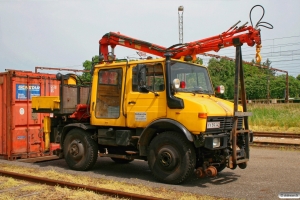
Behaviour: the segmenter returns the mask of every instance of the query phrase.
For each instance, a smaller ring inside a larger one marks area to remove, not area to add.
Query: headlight
[[[173,87],[177,89],[180,87],[180,80],[178,79],[174,79],[173,82]]]
[[[213,148],[221,147],[220,146],[220,138],[214,138],[213,141]]]

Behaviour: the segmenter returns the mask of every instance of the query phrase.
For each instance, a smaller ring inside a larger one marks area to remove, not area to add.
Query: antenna
[[[178,9],[178,15],[179,31],[179,43],[183,44],[183,14],[184,8],[183,6],[179,6]]]

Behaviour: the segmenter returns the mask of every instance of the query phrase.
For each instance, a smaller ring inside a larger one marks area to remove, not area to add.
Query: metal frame
[[[250,114],[252,113],[247,112],[246,94],[245,90],[244,75],[242,57],[242,52],[241,48],[242,44],[239,39],[240,38],[234,38],[233,43],[236,48],[235,71],[234,97],[233,125],[231,134],[232,148],[232,156],[229,161],[229,167],[231,168],[235,168],[237,164],[246,163],[249,159],[250,155],[249,154],[249,141],[250,133],[248,121],[248,116],[252,115]],[[245,135],[245,154],[243,159],[238,160],[237,155],[237,135],[242,133],[246,134]],[[239,115],[244,117],[244,130],[237,130],[238,120]],[[240,95],[242,105],[243,107],[243,112],[239,112],[238,110],[239,96],[239,85],[240,83],[241,91],[241,97]]]

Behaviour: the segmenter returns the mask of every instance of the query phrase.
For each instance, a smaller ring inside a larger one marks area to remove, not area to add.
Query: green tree
[[[84,72],[80,77],[83,82],[88,83],[86,82],[90,83],[91,81],[91,73],[89,72]],[[92,67],[92,63],[93,64],[91,60],[87,60],[83,62],[83,66],[84,70],[86,70],[91,71]],[[94,63],[98,63],[99,61],[99,56],[97,55],[93,57],[92,60],[94,60]]]
[[[226,99],[233,99],[234,95],[234,81],[235,67],[235,63],[226,59],[220,58],[222,59],[211,58],[209,61],[208,65],[208,69],[210,73],[211,77],[214,87],[218,86],[219,85],[224,85],[225,88],[225,92],[223,96]]]
[[[203,59],[198,57],[197,58],[195,62],[196,63],[202,65],[203,63]]]
[[[300,82],[294,77],[293,76],[289,76],[289,96],[294,98],[298,98],[299,97],[300,89]]]
[[[267,90],[268,86],[267,85],[269,80],[274,77],[274,72],[270,69],[261,68],[256,66],[254,66],[247,64],[243,64],[244,72],[244,76],[246,91],[246,97],[249,99],[263,99],[267,98]],[[215,58],[212,58],[209,60],[208,67],[214,87],[221,84],[225,86],[225,92],[224,97],[229,99],[233,99],[234,95],[234,88],[235,66],[235,62],[230,61],[225,59],[221,59],[219,60]],[[262,65],[270,67],[271,63],[268,59]]]
[[[280,76],[276,76],[271,80],[270,85],[270,94],[271,98],[282,99],[285,97],[286,81],[286,75],[278,75]]]

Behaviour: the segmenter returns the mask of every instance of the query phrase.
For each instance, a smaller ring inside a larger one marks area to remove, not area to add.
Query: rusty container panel
[[[80,102],[79,100],[80,104],[87,104],[88,99],[89,95],[89,89],[91,89],[87,86],[88,87],[80,87]]]
[[[89,94],[89,86],[85,86],[67,85],[63,85],[62,88],[62,92],[61,96],[62,98],[61,113],[66,114],[71,114],[76,111],[76,105],[79,104],[87,104],[87,102]]]
[[[54,74],[46,74],[12,70],[0,73],[0,111],[1,115],[0,124],[0,158],[12,160],[19,158],[25,158],[36,157],[45,155],[44,149],[43,130],[43,126],[42,121],[44,116],[49,114],[32,113],[31,104],[31,96],[59,96],[59,88],[60,82],[56,78]]]
[[[64,85],[62,89],[63,94],[61,96],[63,97],[62,102],[63,103],[62,108],[63,108],[62,113],[67,113],[71,114],[71,113],[75,112],[77,103],[78,89],[76,85]]]

